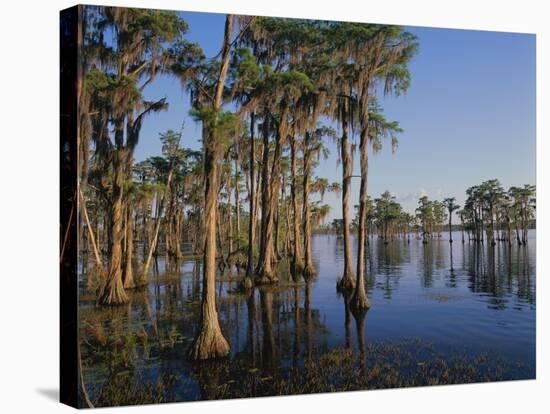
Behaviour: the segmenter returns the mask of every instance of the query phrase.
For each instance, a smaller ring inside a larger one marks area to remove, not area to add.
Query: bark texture
[[[282,148],[286,141],[287,127],[288,107],[282,103],[281,114],[277,132],[272,166],[272,170],[270,176],[270,182],[267,182],[267,176],[262,184],[262,188],[264,193],[262,207],[262,224],[263,231],[262,238],[263,242],[260,251],[260,258],[256,274],[256,284],[272,284],[278,282],[278,278],[275,273],[273,267],[276,258],[275,253],[275,245],[276,241],[274,228],[280,190],[281,160],[282,152]],[[264,143],[264,159],[267,150],[268,152],[268,144]],[[264,164],[264,169],[266,169],[267,164]]]
[[[219,183],[220,179],[218,161],[221,157],[220,151],[221,147],[217,134],[216,127],[207,133],[205,144],[205,249],[203,261],[203,283],[200,325],[199,330],[188,352],[188,358],[195,360],[200,360],[226,356],[229,352],[229,345],[222,332],[219,323],[215,300],[216,299],[215,286],[216,256],[216,233]],[[217,123],[222,101],[222,94],[229,66],[230,50],[231,46],[230,41],[233,25],[233,15],[227,15],[226,17],[220,73],[216,87],[213,105],[215,117],[213,122]]]
[[[123,231],[122,227],[123,217],[123,182],[124,178],[123,161],[123,150],[117,150],[113,155],[113,165],[114,171],[113,190],[111,208],[112,225],[111,228],[111,259],[109,273],[107,279],[100,289],[98,297],[100,303],[106,305],[120,305],[126,303],[128,298],[123,286],[122,279],[122,247]]]
[[[361,175],[359,213],[358,248],[356,285],[351,302],[351,307],[352,311],[356,317],[358,316],[370,307],[365,288],[365,272],[366,250],[366,222],[368,203],[368,195],[367,191],[368,187],[368,102],[363,104],[362,113],[360,140],[360,171]]]
[[[291,147],[291,193],[293,214],[292,217],[293,241],[293,250],[291,266],[292,266],[291,270],[294,280],[298,281],[301,274],[303,273],[304,267],[302,248],[302,240],[300,232],[299,219],[299,205],[297,195],[297,141],[292,138]]]
[[[253,111],[250,116],[250,180],[249,207],[249,212],[248,245],[248,255],[246,275],[242,286],[247,289],[252,288],[252,280],[254,269],[254,254],[255,232],[255,114]]]
[[[355,280],[353,272],[350,231],[349,202],[353,164],[352,166],[351,148],[348,137],[347,109],[344,107],[344,112],[342,125],[341,152],[341,157],[343,166],[342,187],[342,203],[343,225],[344,249],[344,272],[342,277],[337,284],[338,291],[352,291],[355,286]]]
[[[311,136],[309,132],[306,132],[304,142],[304,165],[303,188],[303,211],[302,215],[303,223],[304,247],[304,267],[303,274],[305,279],[310,279],[316,276],[316,270],[313,264],[312,257],[311,225],[311,211],[309,202],[310,186],[310,176],[311,172],[312,156],[310,148],[310,144]]]

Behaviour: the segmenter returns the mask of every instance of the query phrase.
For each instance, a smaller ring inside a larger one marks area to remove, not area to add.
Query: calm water
[[[439,358],[486,355],[498,365],[505,362],[510,368],[500,379],[535,378],[535,315],[536,311],[535,234],[533,230],[527,246],[481,246],[460,242],[460,233],[454,235],[455,242],[450,246],[446,235],[425,245],[418,240],[396,240],[386,245],[374,238],[369,245],[366,284],[371,307],[363,323],[356,323],[346,311],[345,298],[336,292],[335,283],[343,268],[343,240],[335,235],[316,235],[313,240],[314,260],[319,275],[311,283],[289,284],[285,262],[280,265],[281,286],[255,290],[253,296],[234,293],[237,282],[229,276],[221,277],[218,283],[218,302],[222,328],[231,345],[231,355],[221,368],[206,364],[192,364],[186,361],[185,352],[193,337],[199,313],[201,269],[199,261],[188,261],[175,265],[159,259],[148,289],[131,293],[130,304],[119,308],[100,308],[95,306],[92,294],[82,289],[80,314],[84,380],[92,401],[99,405],[191,400],[236,396],[222,391],[232,387],[242,379],[243,372],[257,375],[259,382],[277,375],[284,379],[303,374],[304,361],[316,361],[328,352],[350,346],[353,352],[362,351],[374,358],[373,347],[391,343],[405,352],[429,344],[430,353],[415,357],[419,366],[437,354]],[[246,395],[265,395],[266,391],[253,392]],[[358,370],[351,375],[366,375]],[[368,360],[367,368],[377,362]],[[474,375],[472,381],[481,380]]]

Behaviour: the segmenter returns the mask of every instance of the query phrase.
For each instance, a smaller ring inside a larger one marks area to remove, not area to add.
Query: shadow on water
[[[288,263],[280,262],[279,271],[281,282],[280,286],[256,288],[247,293],[236,293],[238,278],[220,277],[217,283],[217,301],[222,329],[231,346],[230,357],[219,360],[192,364],[183,357],[197,329],[201,291],[201,260],[173,262],[157,257],[148,286],[131,292],[129,304],[116,308],[97,307],[87,285],[92,273],[81,268],[80,329],[83,371],[87,391],[95,406],[138,404],[273,395],[533,378],[535,374],[535,235],[526,246],[500,244],[489,246],[436,240],[426,246],[417,240],[395,240],[387,244],[371,238],[368,248],[366,285],[372,309],[355,319],[349,308],[350,296],[335,293],[335,281],[341,274],[343,257],[342,240],[332,235],[316,235],[314,239],[314,262],[318,271],[317,278],[309,282],[292,283]]]

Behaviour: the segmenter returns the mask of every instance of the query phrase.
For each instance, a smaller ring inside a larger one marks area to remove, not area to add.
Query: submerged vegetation
[[[453,197],[438,201],[422,196],[414,213],[406,212],[388,190],[375,199],[368,194],[369,154],[380,151],[386,140],[394,152],[401,129],[399,122],[386,119],[378,97],[406,93],[411,81],[408,66],[419,48],[417,37],[398,26],[227,15],[218,55],[208,58],[199,44],[187,40],[188,25],[177,12],[141,9],[83,6],[79,29],[81,48],[79,96],[79,238],[81,249],[92,257],[93,271],[87,270],[85,301],[93,300],[98,321],[82,316],[89,348],[109,350],[107,379],[99,391],[92,386],[95,404],[104,405],[174,401],[174,384],[181,381],[166,367],[158,384],[141,384],[133,364],[136,342],[144,354],[154,349],[159,359],[174,346],[183,347],[189,361],[211,360],[195,366],[202,399],[335,391],[508,379],[507,367],[487,365],[483,356],[447,359],[422,343],[361,345],[358,357],[348,347],[306,357],[296,376],[280,372],[266,378],[242,363],[242,381],[225,380],[232,344],[219,318],[222,283],[231,285],[231,294],[252,302],[259,290],[262,311],[249,304],[265,328],[264,352],[276,351],[270,342],[272,290],[305,286],[306,297],[319,271],[313,260],[313,237],[316,232],[333,232],[343,239],[343,264],[334,276],[338,292],[345,297],[346,321],[355,319],[360,332],[368,308],[369,244],[375,235],[386,245],[397,239],[419,238],[425,245],[445,232],[461,231],[463,243],[525,245],[534,222],[535,188],[530,185],[504,190],[497,179],[466,189],[467,198],[462,209]],[[180,290],[178,271],[183,261],[200,257],[202,277],[195,299],[184,305],[187,319],[199,322],[191,338],[160,331],[152,316],[146,293],[159,258],[166,258],[167,272],[176,276],[170,291]],[[176,78],[190,102],[191,112],[182,115],[182,130],[157,131],[162,153],[138,162],[134,159],[144,121],[168,109],[167,99],[147,100],[146,88],[160,76]],[[131,302],[145,290],[143,313],[151,326],[123,333],[120,318],[127,308],[131,319]],[[336,143],[343,176],[338,183],[316,175],[316,168],[328,155],[328,143]],[[195,151],[182,139],[187,116],[199,124],[201,148]],[[329,191],[341,197],[341,218],[326,224],[332,208],[323,201]],[[351,179],[359,178],[358,206],[350,206]],[[304,315],[306,327],[312,326],[312,309],[308,306],[294,316]],[[232,379],[240,367],[240,355],[231,358]],[[425,353],[425,363],[408,353],[412,346],[417,353]],[[359,156],[359,176],[353,175],[355,155]],[[84,367],[95,353],[83,352]],[[116,334],[104,332],[104,320]],[[156,342],[150,342],[151,328]]]

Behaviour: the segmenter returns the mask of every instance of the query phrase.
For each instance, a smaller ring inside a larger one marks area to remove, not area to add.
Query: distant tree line
[[[458,205],[455,197],[446,198],[441,201],[431,200],[425,195],[419,198],[417,207],[414,215],[405,211],[390,192],[386,191],[374,200],[368,198],[367,229],[369,236],[376,235],[386,243],[397,238],[408,238],[413,233],[427,243],[430,238],[441,237],[441,232],[447,230],[449,234],[449,242],[453,243],[452,230],[461,230],[463,243],[466,237],[470,242],[495,244],[499,242],[526,244],[528,240],[528,229],[535,227],[536,193],[536,186],[527,184],[521,187],[512,186],[506,192],[496,178],[466,189],[467,198],[463,209]],[[336,232],[343,235],[343,219],[334,219],[330,225],[319,228],[319,232]],[[357,214],[351,225],[352,230],[357,231]],[[460,223],[453,224],[452,218],[455,211]]]

